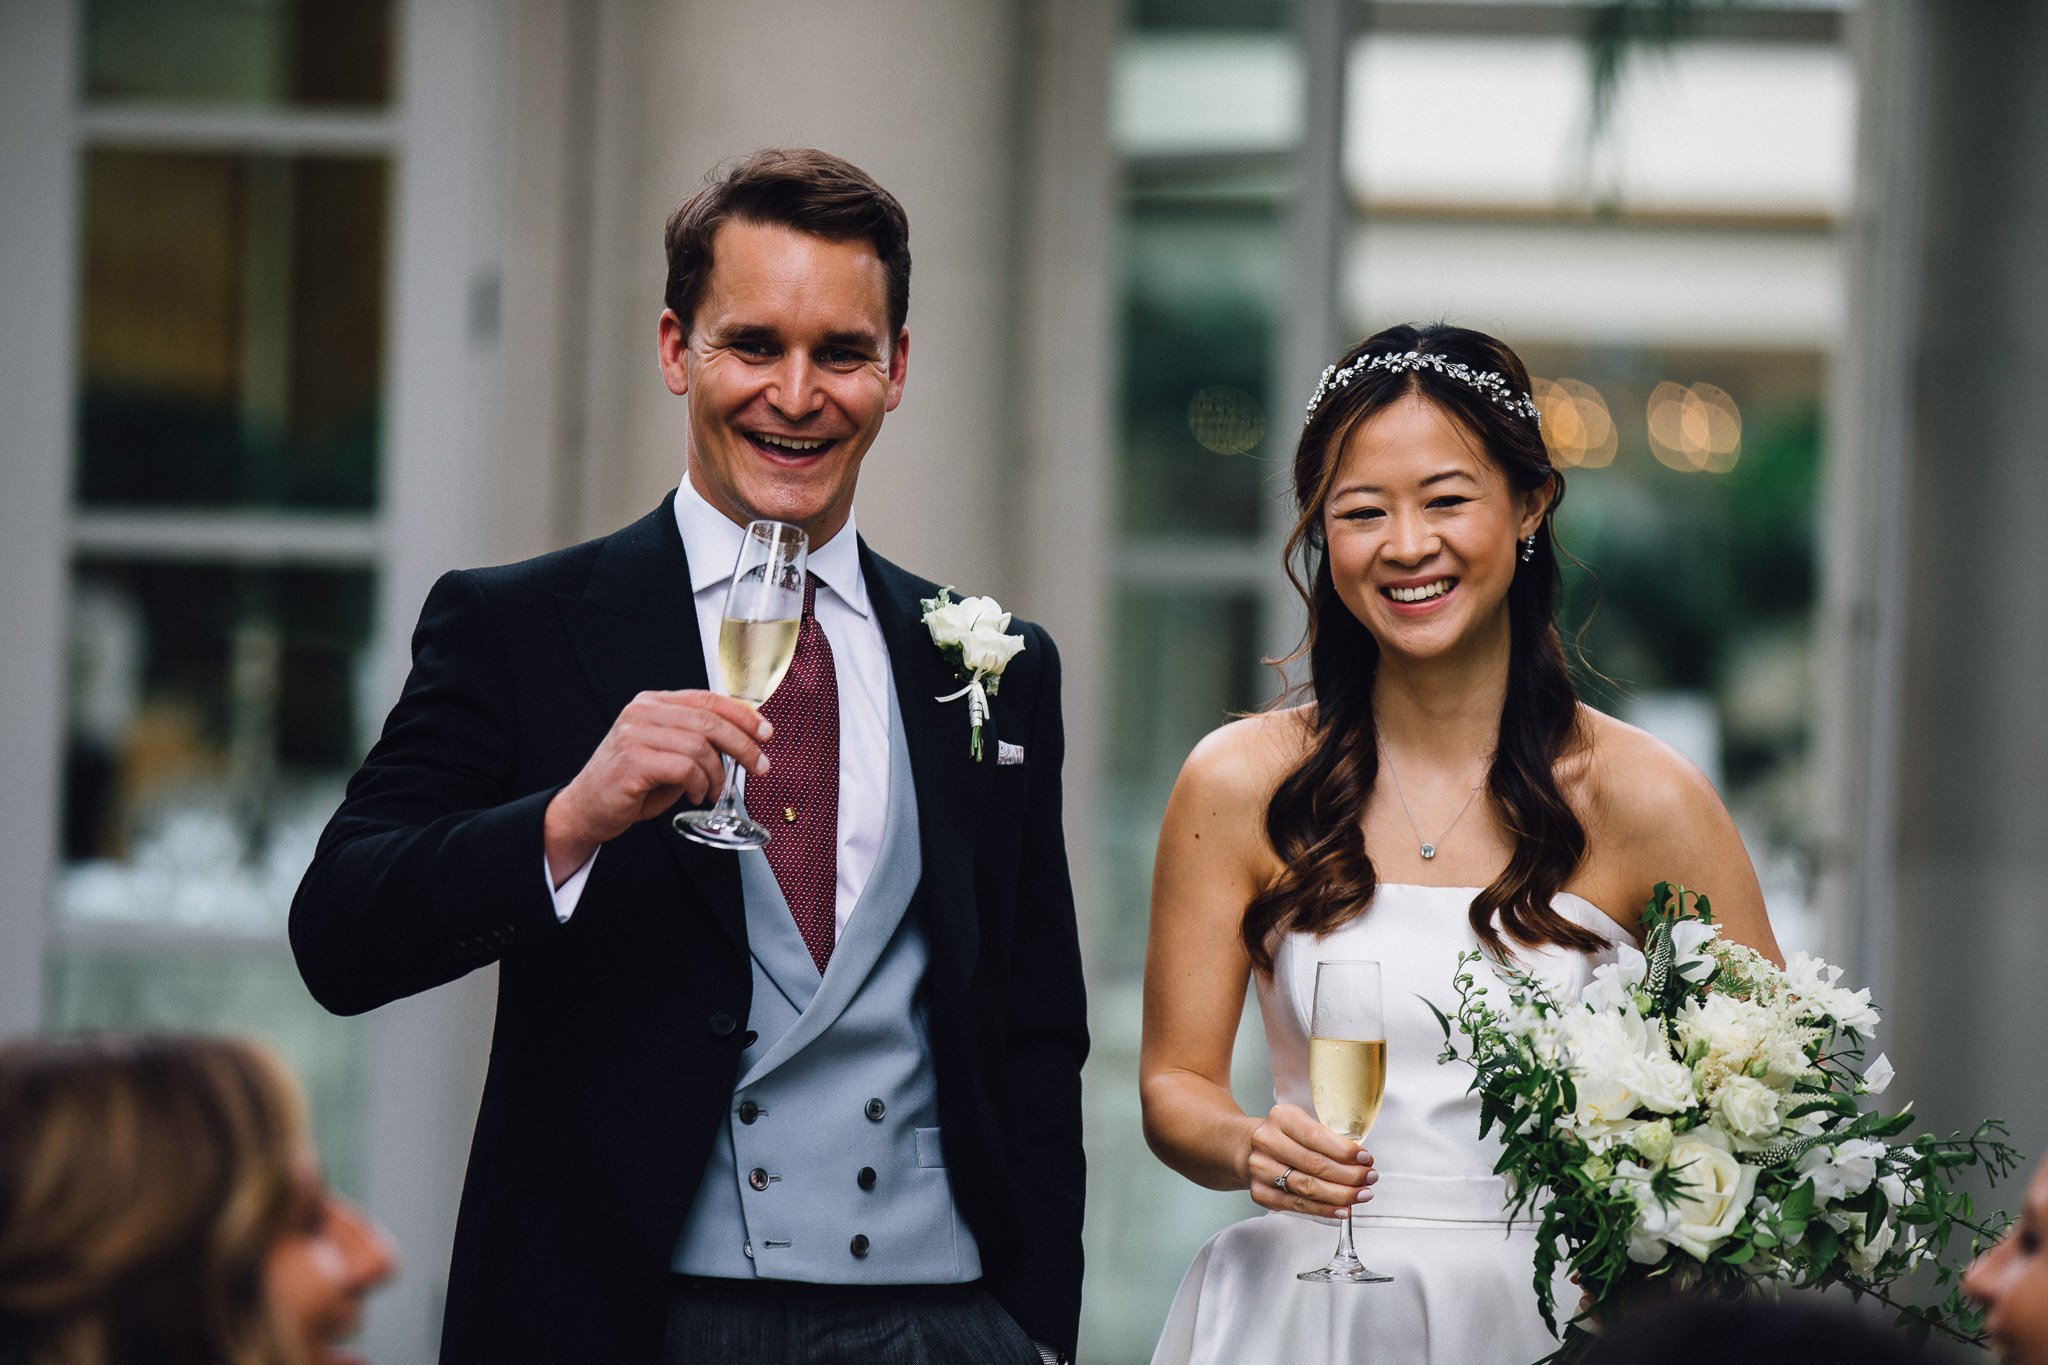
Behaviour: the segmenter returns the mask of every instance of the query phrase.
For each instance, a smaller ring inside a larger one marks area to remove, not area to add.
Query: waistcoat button
[[[756,1191],[765,1191],[769,1183],[769,1177],[764,1168],[756,1167],[749,1173],[748,1182],[752,1189]]]
[[[710,1017],[708,1024],[709,1030],[713,1036],[724,1038],[731,1035],[738,1028],[738,1022],[734,1015],[725,1011],[719,1011]]]
[[[869,1121],[880,1122],[886,1114],[886,1106],[881,1098],[869,1098],[864,1107],[864,1112]]]
[[[738,1106],[738,1115],[742,1123],[750,1125],[756,1121],[760,1111],[757,1103],[751,1100],[745,1100]]]
[[[871,1167],[863,1167],[857,1174],[856,1181],[861,1190],[871,1190],[875,1187],[877,1180],[877,1172]]]
[[[863,1258],[868,1254],[870,1247],[869,1239],[863,1234],[855,1234],[850,1243],[850,1252],[857,1258]]]

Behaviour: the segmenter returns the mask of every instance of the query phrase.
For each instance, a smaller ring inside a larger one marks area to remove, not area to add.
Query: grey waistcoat
[[[742,1054],[740,1078],[671,1263],[680,1273],[728,1278],[760,1277],[822,1283],[954,1283],[980,1278],[979,1250],[955,1203],[943,1156],[925,1008],[918,998],[930,955],[922,932],[905,912],[922,876],[918,813],[900,709],[891,686],[889,802],[878,860],[820,979],[763,853],[738,853],[753,974],[749,1028],[758,1036]]]

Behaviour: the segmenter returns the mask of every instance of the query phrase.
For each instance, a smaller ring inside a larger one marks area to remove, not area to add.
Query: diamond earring
[[[1537,538],[1536,533],[1532,532],[1523,543],[1519,557],[1522,562],[1528,562],[1533,559]]]

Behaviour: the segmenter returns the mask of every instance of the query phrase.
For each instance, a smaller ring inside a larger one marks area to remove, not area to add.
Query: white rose
[[[1667,1240],[1702,1261],[1733,1232],[1748,1206],[1756,1185],[1757,1168],[1741,1164],[1727,1148],[1726,1139],[1711,1130],[1695,1130],[1676,1139],[1667,1168],[1674,1172],[1684,1191],[1672,1206],[1678,1221]]]
[[[1754,1150],[1768,1144],[1777,1134],[1781,1124],[1780,1093],[1761,1081],[1745,1076],[1734,1076],[1723,1082],[1711,1099],[1712,1125],[1731,1138],[1740,1150]]]
[[[1703,982],[1714,972],[1716,964],[1706,947],[1718,936],[1718,929],[1713,925],[1699,919],[1685,919],[1674,924],[1671,931],[1674,954],[1673,970],[1684,980],[1696,984]]]
[[[1839,1144],[1816,1146],[1800,1157],[1795,1173],[1813,1180],[1817,1204],[1825,1204],[1859,1194],[1877,1177],[1878,1161],[1888,1150],[1883,1143],[1867,1139],[1849,1139]]]
[[[1022,637],[1003,633],[1010,617],[1004,613],[1001,618],[1003,625],[994,628],[979,624],[969,630],[959,643],[964,667],[971,672],[999,675],[1014,656],[1024,648],[1025,642]]]
[[[1883,1094],[1895,1077],[1895,1070],[1885,1054],[1880,1053],[1866,1068],[1863,1074],[1863,1088],[1865,1092],[1874,1095]]]

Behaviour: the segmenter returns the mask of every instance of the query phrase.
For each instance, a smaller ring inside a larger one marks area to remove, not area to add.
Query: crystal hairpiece
[[[1514,390],[1502,374],[1492,371],[1476,371],[1464,363],[1450,360],[1439,354],[1410,351],[1403,353],[1384,353],[1358,359],[1340,369],[1334,364],[1325,369],[1314,395],[1307,407],[1304,426],[1327,396],[1341,390],[1363,373],[1383,369],[1396,373],[1427,367],[1478,392],[1509,412],[1535,422],[1540,421],[1538,408],[1528,395]]]

